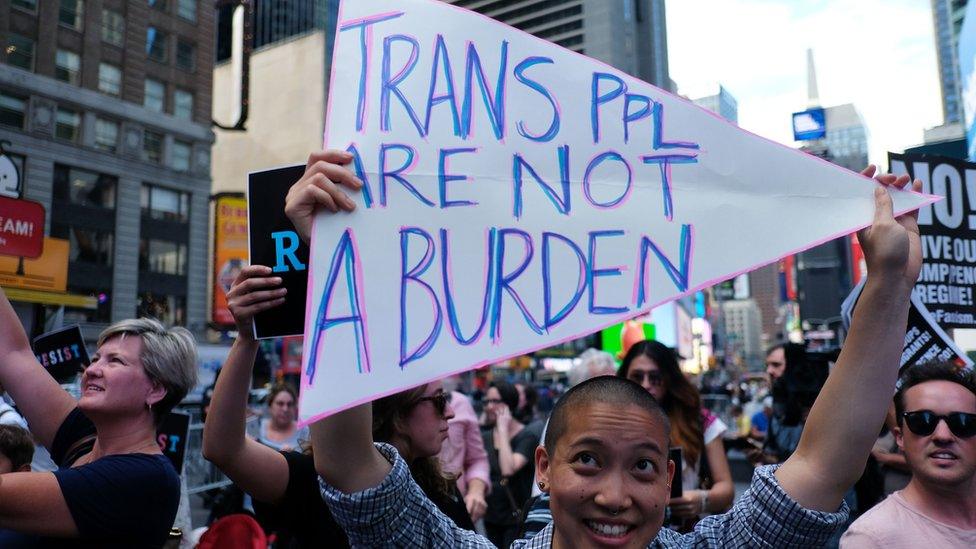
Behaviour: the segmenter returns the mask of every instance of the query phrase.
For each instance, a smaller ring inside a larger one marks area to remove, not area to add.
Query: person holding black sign
[[[196,347],[192,335],[184,328],[167,328],[153,319],[124,320],[109,327],[99,336],[98,349],[82,376],[80,401],[75,402],[39,364],[17,317],[4,293],[0,292],[0,381],[21,408],[38,442],[49,448],[59,469],[52,473],[13,473],[0,475],[0,547],[38,546],[51,547],[154,548],[163,546],[176,517],[180,496],[180,479],[171,462],[162,454],[156,439],[156,426],[196,383]]]
[[[905,187],[909,178],[884,175],[875,191],[875,222],[860,234],[870,275],[842,355],[813,408],[797,450],[784,464],[758,468],[750,489],[727,514],[706,517],[687,535],[660,528],[676,467],[667,454],[670,426],[666,415],[647,391],[629,380],[604,375],[570,389],[553,410],[545,444],[536,450],[535,459],[542,490],[550,494],[553,522],[530,540],[517,540],[512,547],[644,546],[667,547],[787,546],[820,547],[844,521],[849,511],[842,498],[860,475],[881,424],[896,378],[911,290],[921,268],[920,238],[914,213],[894,219],[892,199],[884,186]],[[457,527],[427,500],[408,474],[404,460],[393,446],[374,443],[371,436],[372,408],[362,404],[323,419],[311,425],[311,438],[324,499],[354,544],[490,547],[488,540]],[[338,150],[312,154],[305,175],[291,189],[285,210],[307,242],[314,213],[321,208],[352,210],[351,202],[339,185],[358,190],[362,184],[344,167],[352,158]],[[874,176],[873,165],[863,175]]]
[[[273,275],[271,267],[252,265],[242,270],[228,294],[228,305],[237,325],[238,334],[215,387],[204,431],[203,455],[215,464],[243,490],[252,496],[256,513],[263,523],[288,534],[290,546],[307,547],[346,547],[348,543],[345,533],[334,520],[319,493],[313,457],[309,452],[274,449],[246,436],[245,415],[252,368],[259,343],[253,338],[252,321],[254,314],[282,305],[287,290],[279,287],[283,279]],[[396,445],[410,460],[411,473],[440,510],[468,529],[474,528],[454,479],[446,476],[441,472],[437,456],[447,435],[448,421],[455,415],[440,383],[436,382],[388,396],[372,404],[376,420],[371,426],[371,438]]]

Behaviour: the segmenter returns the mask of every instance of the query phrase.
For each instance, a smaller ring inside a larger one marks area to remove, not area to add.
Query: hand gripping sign
[[[300,416],[304,422],[422,383],[575,338],[648,311],[652,307],[867,225],[874,215],[872,180],[750,134],[694,105],[600,63],[471,12],[432,0],[355,0],[340,4],[324,145],[353,153],[352,169],[365,182],[353,214],[320,215],[313,228],[306,312]],[[900,191],[894,198],[897,212],[909,211],[932,199]]]

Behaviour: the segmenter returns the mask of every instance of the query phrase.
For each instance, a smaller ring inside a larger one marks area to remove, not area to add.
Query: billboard
[[[958,35],[958,44],[957,55],[959,66],[960,86],[962,94],[961,98],[963,103],[964,119],[963,124],[966,136],[968,149],[968,157],[970,161],[976,162],[976,2],[970,2],[967,6],[962,26]]]
[[[230,289],[233,282],[247,262],[248,255],[247,224],[247,202],[241,193],[222,193],[215,196],[214,249],[213,272],[212,323],[218,326],[232,326],[234,321],[228,307],[226,294]]]
[[[57,292],[64,292],[66,288],[69,252],[69,240],[43,237],[43,253],[35,259],[23,259],[22,264],[20,258],[0,255],[0,286],[7,288],[17,288]]]
[[[45,217],[45,211],[43,205],[37,202],[0,196],[0,254],[11,256],[35,259],[41,256],[43,249]]]
[[[794,141],[805,141],[819,139],[823,138],[826,134],[825,109],[817,107],[809,109],[801,112],[793,113],[792,118]]]

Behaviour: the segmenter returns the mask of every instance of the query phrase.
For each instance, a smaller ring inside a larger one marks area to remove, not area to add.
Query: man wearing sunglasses
[[[841,542],[842,548],[891,547],[976,547],[976,380],[971,370],[961,371],[951,363],[935,363],[911,367],[902,375],[895,399],[897,426],[894,431],[897,443],[904,453],[913,477],[906,488],[892,494],[853,523]]]

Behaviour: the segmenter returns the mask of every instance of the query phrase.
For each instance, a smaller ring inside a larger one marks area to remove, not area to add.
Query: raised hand
[[[363,186],[363,182],[346,167],[352,160],[352,155],[348,152],[331,149],[313,153],[309,157],[306,169],[301,179],[290,188],[286,198],[285,213],[295,226],[300,237],[304,242],[309,242],[312,224],[316,211],[322,208],[334,213],[340,210],[351,211],[355,210],[355,202],[338,186],[343,185],[350,189],[357,190]]]
[[[252,320],[256,313],[281,305],[285,301],[286,289],[277,287],[282,283],[282,278],[272,275],[272,269],[266,266],[258,265],[251,265],[246,267],[239,273],[227,295],[228,306],[234,318],[238,331],[238,337],[244,339],[253,339]]]
[[[858,239],[864,251],[869,275],[875,279],[881,278],[888,283],[901,282],[907,290],[913,286],[920,272],[922,260],[921,247],[917,217],[917,210],[896,218],[893,214],[893,202],[887,187],[903,188],[910,182],[907,175],[896,176],[891,173],[874,177],[880,184],[875,190],[875,214],[872,225],[859,232]],[[861,173],[871,178],[876,171],[873,164]],[[915,180],[912,185],[912,190],[921,191],[921,181]]]

